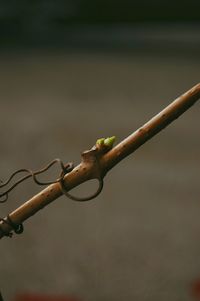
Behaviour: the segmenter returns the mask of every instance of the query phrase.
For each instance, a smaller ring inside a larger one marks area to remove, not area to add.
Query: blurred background
[[[116,135],[119,142],[171,102],[175,98],[200,81],[200,1],[155,1],[106,0],[9,1],[1,0],[0,5],[0,108],[1,116],[0,179],[6,180],[13,171],[20,168],[38,169],[57,157],[77,164],[80,160],[80,153],[94,145],[97,138]],[[24,235],[1,239],[0,288],[6,301],[12,300],[21,293],[34,294],[72,296],[84,301],[122,301],[134,300],[141,301],[198,300],[200,278],[199,203],[199,154],[200,150],[199,129],[200,106],[197,104],[165,130],[112,170],[105,178],[105,189],[99,197],[91,202],[80,204],[62,197],[24,223],[25,229]],[[8,202],[0,205],[0,213],[2,217],[41,190],[31,180],[18,187],[10,196]],[[95,189],[93,184],[88,184],[73,193],[86,195]],[[61,170],[54,168],[43,179],[55,179]]]

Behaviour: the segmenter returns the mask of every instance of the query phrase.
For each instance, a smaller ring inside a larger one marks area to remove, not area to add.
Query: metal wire
[[[68,173],[72,171],[74,167],[73,163],[69,162],[65,164],[58,158],[52,161],[47,165],[43,168],[36,171],[32,171],[31,169],[20,169],[12,173],[10,177],[6,181],[2,182],[0,179],[0,189],[7,186],[15,176],[22,173],[27,173],[20,178],[10,187],[6,190],[0,194],[0,199],[3,198],[0,203],[5,203],[8,199],[9,193],[17,186],[21,183],[28,179],[32,177],[34,182],[39,185],[48,185],[56,183],[60,183],[61,190],[66,196],[75,201],[81,202],[90,200],[94,198],[99,195],[103,188],[103,178],[99,177],[98,179],[99,183],[99,186],[96,192],[91,195],[87,197],[77,197],[72,195],[68,193],[67,188],[64,181],[64,176]],[[60,164],[61,170],[60,176],[54,181],[42,182],[37,179],[37,175],[41,174],[45,172],[49,169],[56,163]],[[10,226],[13,229],[9,232],[5,232],[1,226],[0,231],[2,231],[5,236],[12,237],[12,230],[17,234],[21,234],[24,229],[22,223],[16,224],[12,221],[9,215],[5,218],[0,218],[0,221]]]
[[[91,200],[98,196],[101,192],[103,188],[104,182],[103,183],[103,178],[99,178],[97,179],[99,183],[99,185],[96,191],[97,192],[95,192],[89,196],[83,197],[79,197],[71,195],[68,191],[64,182],[64,181],[63,177],[60,182],[61,185],[61,189],[63,193],[64,194],[69,198],[73,200],[74,201],[83,202]]]
[[[60,159],[55,159],[48,164],[48,165],[41,169],[34,172],[32,170],[28,169],[20,169],[16,171],[5,181],[4,182],[0,181],[0,188],[6,187],[17,174],[23,173],[27,173],[28,174],[22,177],[18,180],[10,187],[7,190],[0,194],[0,198],[3,198],[3,200],[0,200],[0,203],[4,203],[8,200],[8,196],[9,194],[15,187],[29,178],[32,177],[35,183],[39,185],[48,185],[60,182],[65,175],[65,174],[70,172],[74,168],[73,163],[68,162],[65,166],[63,163]],[[58,163],[60,166],[62,170],[59,178],[53,181],[43,182],[39,181],[36,176],[43,173],[56,163]],[[16,234],[20,234],[23,232],[24,228],[22,223],[18,224],[15,224],[11,219],[9,215],[5,218],[0,218],[0,221],[10,226],[12,229]],[[5,232],[1,227],[0,231],[3,231],[4,235],[10,237],[12,237],[12,232]]]
[[[39,185],[48,185],[60,182],[64,175],[69,172],[73,169],[73,163],[67,163],[65,166],[63,163],[60,159],[55,159],[52,161],[46,166],[45,167],[34,172],[30,169],[20,169],[16,171],[4,182],[1,181],[0,188],[7,186],[16,175],[24,172],[28,174],[22,177],[18,180],[9,188],[4,192],[0,194],[0,198],[5,197],[3,200],[0,200],[1,204],[2,203],[6,202],[8,198],[8,194],[18,185],[27,179],[31,177],[32,177],[35,183]],[[42,182],[38,180],[36,176],[43,173],[56,163],[58,163],[60,166],[62,170],[62,172],[59,178],[53,181],[46,182]]]

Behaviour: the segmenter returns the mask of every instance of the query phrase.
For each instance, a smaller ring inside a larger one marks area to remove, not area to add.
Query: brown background
[[[199,132],[199,122],[200,106],[198,104],[172,125],[111,171],[105,179],[105,189],[97,199],[88,203],[80,204],[62,197],[30,219],[25,224],[24,235],[1,239],[0,285],[5,300],[12,300],[15,294],[21,292],[30,292],[54,294],[69,294],[80,296],[83,300],[108,301],[134,300],[145,301],[193,300],[190,293],[192,281],[200,277],[199,208],[199,153],[200,149]],[[98,137],[116,135],[118,142],[136,129],[180,94],[199,82],[200,61],[199,56],[189,52],[183,56],[179,51],[173,54],[165,53],[160,54],[134,51],[121,53],[109,52],[25,51],[17,53],[0,53],[0,110],[1,114],[0,127],[1,146],[0,151],[0,177],[5,180],[15,169],[23,167],[37,169],[56,157],[78,163],[80,159],[80,152],[92,146]],[[39,190],[30,180],[11,194],[8,203],[1,205],[1,216],[15,208]],[[48,177],[56,178],[59,170],[50,172]],[[87,193],[95,187],[88,186],[82,193]]]

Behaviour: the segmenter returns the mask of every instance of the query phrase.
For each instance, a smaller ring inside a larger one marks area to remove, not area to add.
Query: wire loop
[[[8,189],[4,192],[0,194],[0,198],[4,196],[5,196],[5,199],[2,201],[0,201],[2,203],[7,201],[9,192],[10,192],[18,185],[22,182],[31,177],[32,177],[35,183],[39,185],[48,185],[60,182],[60,181],[62,177],[61,175],[57,180],[46,182],[42,182],[38,180],[36,176],[43,173],[49,169],[52,166],[57,163],[60,164],[62,171],[65,174],[69,172],[73,169],[73,163],[67,163],[65,166],[63,163],[60,159],[55,159],[48,164],[48,165],[41,169],[34,172],[32,170],[28,169],[20,169],[16,171],[11,175],[9,179],[4,182],[1,181],[0,188],[4,187],[10,183],[11,181],[15,176],[16,175],[24,172],[28,174],[22,177],[17,181]]]
[[[88,201],[94,199],[96,197],[100,194],[102,190],[104,185],[103,178],[97,178],[97,179],[99,183],[99,185],[97,191],[89,196],[83,197],[79,197],[71,195],[68,191],[64,182],[64,178],[62,178],[60,182],[61,188],[62,191],[64,195],[65,195],[69,198],[75,201],[82,202]]]
[[[66,174],[72,171],[74,167],[73,163],[69,162],[65,164],[59,159],[55,159],[43,168],[34,172],[30,169],[20,169],[14,172],[7,180],[3,182],[0,179],[0,189],[7,186],[15,176],[22,173],[27,173],[12,184],[7,190],[0,194],[0,199],[3,198],[0,203],[4,203],[8,200],[8,196],[11,191],[18,185],[26,180],[31,177],[36,184],[41,185],[50,185],[56,183],[60,183],[61,191],[62,189],[63,194],[74,201],[82,202],[91,200],[99,195],[103,188],[104,183],[103,178],[100,174],[99,167],[97,163],[97,174],[96,179],[98,180],[99,184],[97,191],[89,196],[85,197],[77,197],[70,194],[67,189],[66,185],[66,181],[64,178]],[[56,163],[60,164],[61,170],[61,174],[60,172],[59,178],[53,181],[43,182],[38,180],[37,176],[43,173]],[[17,234],[21,234],[24,230],[23,223],[15,224],[12,220],[9,215],[5,218],[0,218],[0,221],[10,226],[11,230],[10,232],[4,231],[3,227],[0,226],[0,231],[2,231],[5,236],[12,237],[13,233],[11,232],[13,231]]]

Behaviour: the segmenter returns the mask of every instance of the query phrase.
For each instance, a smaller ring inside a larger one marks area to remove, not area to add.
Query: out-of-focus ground
[[[93,201],[81,204],[62,197],[25,222],[25,231],[22,235],[1,239],[0,287],[5,300],[12,300],[15,294],[23,291],[52,294],[69,294],[77,296],[86,301],[125,301],[129,300],[146,301],[193,300],[191,293],[191,283],[200,277],[200,266],[199,215],[200,211],[199,188],[199,154],[200,150],[199,129],[200,106],[198,102],[194,107],[157,136],[128,158],[123,161],[105,177],[105,188],[100,196]],[[94,144],[97,138],[116,135],[119,142],[167,105],[175,98],[199,82],[200,59],[197,52],[190,52],[188,47],[188,53],[181,55],[181,51],[160,54],[136,51],[125,52],[47,51],[1,53],[0,58],[0,125],[0,177],[3,181],[15,170],[22,167],[36,169],[59,157],[66,161],[74,161],[76,165],[80,159],[80,152],[89,148]],[[40,189],[31,180],[19,187],[9,196],[9,201],[1,206],[1,216],[5,215],[28,199]],[[49,173],[49,177],[56,178],[60,170],[55,170]],[[87,187],[82,193],[87,194],[95,187]]]

